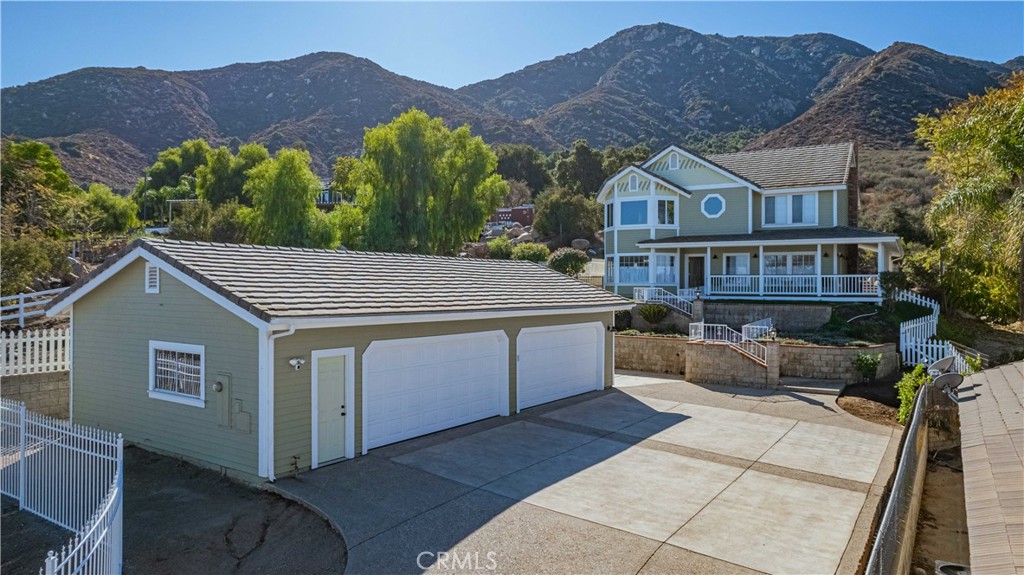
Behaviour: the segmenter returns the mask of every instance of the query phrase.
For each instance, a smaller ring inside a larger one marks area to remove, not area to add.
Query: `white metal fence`
[[[67,288],[58,288],[49,290],[0,297],[0,321],[17,321],[20,327],[24,327],[26,318],[42,315],[45,313],[43,308],[54,298]]]
[[[49,417],[26,410],[24,403],[0,398],[0,492],[18,500],[20,509],[36,514],[75,533],[59,554],[53,551],[49,553],[40,572],[47,574],[117,574],[121,572],[122,554],[123,440],[121,435]]]
[[[70,370],[70,328],[48,328],[36,330],[23,330],[15,332],[0,332],[0,375],[6,376]]]
[[[680,295],[674,294],[662,288],[656,287],[638,287],[634,289],[634,300],[643,303],[660,303],[673,308],[688,316],[692,317],[692,298],[688,298],[684,295]]]
[[[745,335],[748,331],[749,323],[741,333],[724,324],[707,324],[703,322],[691,322],[689,337],[691,341],[708,341],[728,344],[734,349],[755,359],[763,365],[767,365],[767,346]],[[769,327],[760,334],[765,334],[771,328]],[[757,327],[752,331],[759,331]],[[764,321],[771,322],[770,318]]]

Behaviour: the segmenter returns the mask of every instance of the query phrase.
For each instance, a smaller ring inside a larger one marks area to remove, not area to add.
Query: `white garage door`
[[[444,336],[374,341],[363,355],[363,451],[373,448],[494,416],[508,414],[508,339],[503,330]]]
[[[604,381],[604,328],[600,322],[522,329],[517,339],[517,406],[522,409],[590,391],[602,389]]]

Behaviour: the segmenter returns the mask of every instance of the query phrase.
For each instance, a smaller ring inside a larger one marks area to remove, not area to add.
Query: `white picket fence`
[[[0,332],[0,375],[6,376],[70,370],[70,328],[49,328],[35,330],[23,330],[15,332]]]
[[[0,398],[0,492],[18,500],[21,509],[35,514],[76,533],[59,553],[50,550],[40,571],[44,575],[101,574],[120,574],[122,565],[123,442],[121,435],[56,419],[26,410],[24,403]]]
[[[983,354],[947,340],[936,339],[940,305],[937,301],[902,289],[895,294],[895,300],[909,302],[931,309],[931,314],[900,323],[900,351],[903,364],[908,366],[929,365],[945,357],[953,356],[955,369],[960,373],[972,371],[966,359],[968,355],[982,362],[987,358]]]
[[[0,297],[0,321],[17,321],[20,327],[24,327],[27,318],[43,315],[45,313],[44,308],[48,303],[67,288],[59,288],[49,290],[17,294],[17,295]]]

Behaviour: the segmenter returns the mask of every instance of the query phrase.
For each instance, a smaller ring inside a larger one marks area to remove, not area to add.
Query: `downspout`
[[[271,333],[267,339],[268,344],[267,363],[267,400],[265,406],[267,414],[265,420],[268,429],[266,451],[267,479],[272,482],[276,480],[274,469],[274,416],[275,412],[274,407],[275,394],[274,389],[275,376],[274,363],[275,354],[274,343],[276,339],[294,334],[296,330],[295,325],[289,325],[286,331],[278,333]]]

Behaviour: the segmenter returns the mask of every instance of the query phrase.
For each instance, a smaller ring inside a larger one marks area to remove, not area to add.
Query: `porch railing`
[[[752,339],[747,338],[743,333],[739,332],[724,324],[707,324],[703,322],[692,322],[689,327],[689,337],[691,341],[706,341],[726,344],[741,353],[751,357],[763,365],[767,365],[767,346]],[[746,325],[743,332],[747,332]]]
[[[692,298],[688,298],[683,294],[674,294],[662,288],[652,287],[642,287],[638,288],[634,288],[634,300],[643,303],[661,303],[677,310],[692,318]]]
[[[708,295],[744,295],[841,296],[880,296],[878,275],[872,274],[850,275],[711,275]]]

